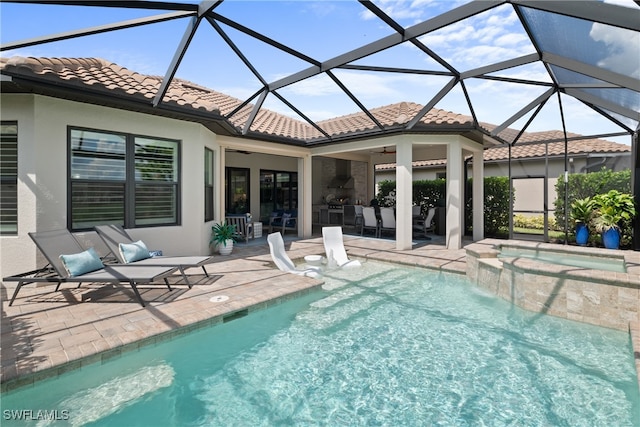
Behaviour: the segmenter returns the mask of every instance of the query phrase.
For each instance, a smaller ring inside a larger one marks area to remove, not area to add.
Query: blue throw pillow
[[[98,255],[93,248],[91,248],[83,252],[76,254],[60,255],[63,265],[69,276],[74,277],[103,268],[104,266]]]
[[[145,259],[150,257],[150,253],[145,244],[140,240],[131,244],[119,243],[119,249],[120,253],[125,262],[125,263],[129,263]]]

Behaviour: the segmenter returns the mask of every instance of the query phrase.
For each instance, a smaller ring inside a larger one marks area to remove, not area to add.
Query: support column
[[[298,235],[305,238],[310,238],[312,235],[312,158],[309,154],[301,158],[298,159],[298,177],[301,177],[301,182],[298,182],[298,222]]]
[[[473,231],[473,240],[478,241],[484,239],[484,174],[483,151],[474,151],[472,163],[473,167],[472,175],[473,179],[472,197],[473,203],[473,221],[472,225]]]
[[[373,159],[370,157],[367,167],[367,193],[366,199],[361,202],[365,205],[369,205],[370,201],[375,198],[377,189],[376,190],[375,175],[375,168]]]
[[[219,183],[215,188],[215,192],[214,196],[217,201],[214,205],[214,218],[221,222],[225,220],[225,214],[226,210],[225,201],[225,178],[226,151],[226,147],[220,147],[219,151],[219,155],[213,157],[218,161],[214,160],[216,175],[217,173],[217,182]]]
[[[462,248],[463,200],[463,166],[462,143],[458,140],[447,144],[447,167],[446,176],[447,184],[446,207],[446,249],[458,249]]]
[[[396,249],[401,250],[408,250],[412,248],[412,189],[413,185],[412,174],[412,143],[408,141],[396,144]]]

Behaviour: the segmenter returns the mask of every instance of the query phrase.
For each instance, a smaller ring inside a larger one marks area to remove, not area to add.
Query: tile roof
[[[545,143],[539,141],[558,141],[548,143],[548,156],[553,157],[564,155],[564,136],[562,131],[547,131],[541,132],[524,133],[518,142],[511,149],[511,159],[528,159],[543,158],[545,154]],[[567,144],[567,151],[568,155],[593,154],[631,153],[631,146],[601,139],[589,138],[591,139],[581,139],[569,140]],[[501,146],[488,148],[483,151],[483,158],[485,162],[496,161],[508,161],[508,146]],[[430,167],[447,165],[445,158],[435,160],[419,161],[413,162],[413,167]],[[386,170],[395,169],[395,163],[376,164],[376,170]],[[579,134],[567,133],[567,139],[580,138]]]
[[[9,58],[0,58],[0,70],[13,74],[26,75],[36,75],[41,79],[55,83],[63,81],[69,86],[73,87],[90,88],[99,92],[128,97],[149,102],[153,99],[161,83],[161,78],[157,76],[148,76],[131,71],[116,64],[97,58],[36,58],[13,57]],[[217,106],[210,101],[217,98],[218,93],[188,82],[176,80],[170,86],[164,99],[168,105],[187,106],[192,109],[215,113],[219,113]]]
[[[103,59],[97,58],[28,58],[16,56],[9,58],[0,58],[0,71],[10,75],[18,75],[22,77],[32,77],[58,84],[63,81],[67,86],[88,89],[99,93],[126,97],[148,103],[153,99],[162,81],[162,77],[140,74]],[[202,111],[226,117],[239,132],[252,114],[253,105],[247,104],[229,118],[229,114],[242,104],[241,100],[179,78],[173,78],[163,100],[163,105],[177,107],[187,110]],[[260,109],[251,126],[251,131],[277,136],[307,141],[324,137],[323,133],[307,122],[265,109]],[[317,122],[318,127],[333,137],[376,130],[377,126],[363,111],[352,114]],[[406,101],[369,110],[382,126],[390,128],[406,125],[424,106]],[[439,109],[432,109],[418,123],[430,126],[436,126],[445,131],[447,126],[458,128],[462,126],[473,129],[473,121],[471,117]]]
[[[393,128],[405,125],[423,109],[422,105],[410,102],[400,102],[398,103],[371,109],[370,112],[383,127]],[[376,127],[375,123],[363,112],[360,112],[318,122],[318,125],[329,134],[334,136],[359,131],[374,130]],[[457,128],[462,126],[473,127],[473,121],[472,117],[443,110],[434,108],[429,111],[419,122],[426,125],[437,125],[443,129],[448,125],[453,125]]]
[[[62,82],[67,86],[90,90],[103,95],[118,96],[140,101],[150,105],[162,81],[162,77],[141,74],[127,69],[115,63],[99,58],[41,58],[15,56],[10,58],[0,58],[0,71],[5,74],[34,78],[58,85]],[[180,78],[173,78],[163,100],[163,105],[187,111],[198,111],[227,118],[230,124],[240,133],[251,114],[254,105],[248,103],[231,116],[228,116],[242,104],[241,100]],[[251,131],[269,135],[309,142],[324,136],[322,132],[307,122],[262,108],[257,114],[251,126]],[[363,112],[356,113],[316,122],[317,126],[332,137],[336,137],[376,130],[378,126]],[[423,109],[422,105],[410,102],[401,102],[368,110],[383,127],[390,129],[403,127]],[[473,117],[433,108],[417,122],[426,127],[437,126],[438,131],[473,129]],[[539,144],[527,145],[523,143],[545,140],[563,139],[562,131],[524,133],[512,151],[512,158],[524,158],[544,156],[544,146]],[[589,152],[622,152],[631,150],[628,146],[598,139],[577,140],[569,143],[570,153]],[[507,147],[486,148],[484,155],[486,161],[507,159]],[[564,143],[549,143],[549,155],[563,154]],[[507,129],[501,133],[501,137],[513,140],[518,132],[512,129]],[[488,123],[481,123],[482,127],[489,132],[496,126]],[[419,162],[422,167],[442,160]]]

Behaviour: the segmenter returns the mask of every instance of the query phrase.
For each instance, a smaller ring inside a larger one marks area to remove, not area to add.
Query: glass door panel
[[[274,209],[275,201],[275,193],[274,189],[275,173],[271,172],[261,171],[260,178],[260,219],[263,221],[268,222],[271,213]]]
[[[297,173],[293,172],[283,172],[262,170],[260,177],[260,213],[262,221],[268,221],[270,214],[276,210],[288,210],[297,209],[298,198],[297,179]]]
[[[249,169],[237,168],[227,168],[226,175],[226,189],[227,187],[226,203],[227,213],[232,214],[244,214],[250,212],[249,201]]]

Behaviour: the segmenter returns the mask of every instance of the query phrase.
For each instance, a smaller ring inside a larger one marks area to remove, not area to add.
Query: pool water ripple
[[[453,426],[630,426],[639,425],[640,397],[628,334],[524,311],[471,286],[463,277],[411,268],[392,268],[388,265],[368,262],[361,268],[327,273],[327,293],[321,299],[311,296],[252,314],[232,322],[186,336],[127,357],[129,365],[171,364],[176,374],[172,384],[142,396],[135,405],[129,404],[93,425],[252,426],[419,426],[430,425]]]

